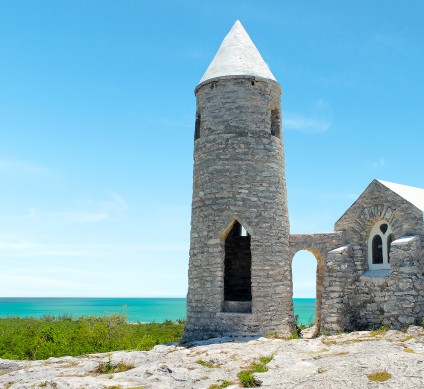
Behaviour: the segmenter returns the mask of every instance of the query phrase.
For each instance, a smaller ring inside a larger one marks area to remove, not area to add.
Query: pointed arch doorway
[[[223,311],[227,312],[252,313],[252,296],[251,273],[252,258],[251,251],[251,235],[243,225],[235,219],[229,226],[224,233],[225,245],[224,268],[224,298]]]

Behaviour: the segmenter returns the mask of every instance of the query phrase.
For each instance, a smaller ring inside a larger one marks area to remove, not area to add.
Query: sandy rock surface
[[[256,361],[262,356],[274,356],[268,366],[268,372],[255,374],[258,383],[265,388],[404,388],[424,388],[424,330],[420,327],[410,327],[407,332],[392,331],[382,332],[372,332],[366,331],[312,339],[287,340],[259,338],[242,338],[238,339],[222,338],[196,343],[187,348],[174,345],[160,345],[147,352],[114,352],[110,354],[97,354],[78,357],[51,358],[45,361],[22,361],[0,360],[0,387],[5,389],[32,388],[42,387],[47,388],[109,389],[189,388],[208,388],[212,385],[220,385],[225,379],[234,383],[228,388],[240,388],[236,374]],[[100,363],[109,361],[113,364],[121,363],[130,369],[120,373],[100,374],[96,371]],[[370,381],[366,375],[381,371],[389,372],[393,377],[383,383]]]

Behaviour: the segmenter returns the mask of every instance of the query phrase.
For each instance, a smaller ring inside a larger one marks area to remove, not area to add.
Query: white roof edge
[[[424,189],[419,188],[400,184],[390,182],[381,180],[376,180],[380,183],[400,196],[422,211],[424,212]]]
[[[411,242],[415,240],[417,240],[417,236],[401,236],[401,237],[397,239],[390,244],[395,245],[403,245],[408,244]]]
[[[330,251],[328,251],[328,254],[335,254],[342,253],[349,249],[352,245],[349,243],[345,245],[338,248],[334,249]]]
[[[254,76],[277,81],[260,54],[256,47],[238,19],[224,39],[214,58],[208,67],[205,73],[199,83],[200,84],[210,79],[227,76]]]

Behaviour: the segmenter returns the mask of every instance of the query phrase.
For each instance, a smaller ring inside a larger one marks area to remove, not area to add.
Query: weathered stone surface
[[[147,389],[199,389],[221,384],[225,380],[233,383],[230,388],[241,388],[236,375],[263,356],[273,356],[266,373],[256,373],[255,378],[266,388],[349,388],[358,389],[382,386],[392,388],[420,388],[424,386],[424,331],[422,327],[410,327],[407,332],[389,331],[376,334],[364,331],[314,339],[287,340],[259,338],[225,338],[193,343],[190,348],[179,347],[175,345],[160,345],[147,352],[114,352],[110,354],[112,363],[123,362],[134,367],[122,373],[97,375],[93,372],[101,362],[107,362],[109,358],[108,354],[98,354],[79,357],[50,358],[46,361],[16,361],[0,360],[0,388],[23,389],[41,387],[49,389],[91,389],[118,388],[127,389],[141,387]],[[383,384],[373,383],[366,376],[379,371],[386,371],[393,376]]]

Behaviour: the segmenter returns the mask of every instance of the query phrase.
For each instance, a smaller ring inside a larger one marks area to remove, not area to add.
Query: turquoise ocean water
[[[0,317],[14,316],[25,317],[31,316],[38,317],[45,315],[60,315],[69,314],[74,317],[78,317],[84,315],[101,315],[115,313],[123,313],[128,316],[128,322],[161,322],[167,319],[171,320],[184,319],[186,316],[186,298],[0,298]],[[294,308],[295,312],[299,317],[299,323],[308,324],[314,321],[315,309],[315,299],[294,299]]]

